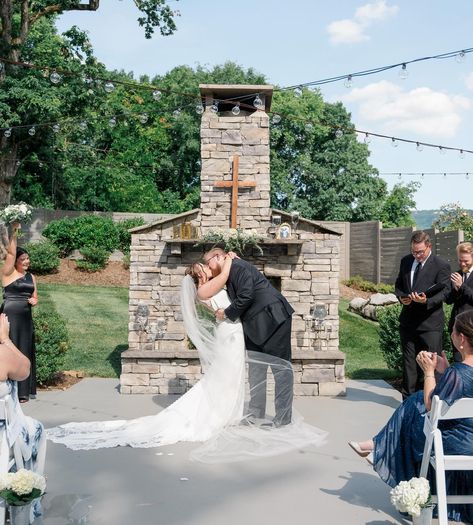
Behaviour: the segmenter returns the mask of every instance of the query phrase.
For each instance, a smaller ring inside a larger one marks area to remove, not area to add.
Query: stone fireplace
[[[282,292],[294,308],[292,342],[293,363],[295,375],[295,394],[306,396],[345,394],[344,355],[338,348],[339,322],[338,314],[339,234],[315,222],[270,207],[270,125],[268,113],[271,107],[272,87],[265,85],[200,85],[200,91],[206,107],[201,122],[201,208],[132,229],[129,304],[129,349],[122,353],[121,393],[183,394],[202,376],[197,352],[185,335],[180,308],[179,291],[186,267],[202,255],[204,248],[196,246],[196,240],[210,230],[234,227],[254,231],[263,236],[261,256],[254,251],[243,256],[254,265]],[[238,114],[231,113],[236,101],[244,103]],[[260,101],[257,108],[249,109],[257,94]]]

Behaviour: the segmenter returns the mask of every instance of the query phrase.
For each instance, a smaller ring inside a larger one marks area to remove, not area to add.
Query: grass
[[[120,353],[127,348],[128,332],[128,292],[127,288],[61,285],[57,284],[39,284],[38,291],[40,302],[40,307],[44,309],[54,309],[63,316],[66,322],[70,340],[70,348],[66,355],[64,370],[82,370],[88,375],[103,377],[117,377],[120,373]]]
[[[346,353],[346,375],[351,378],[356,379],[389,379],[397,377],[398,374],[394,371],[388,369],[384,361],[379,347],[378,336],[378,327],[376,323],[372,321],[364,319],[359,316],[347,311],[349,301],[341,298],[339,307],[340,321],[340,350]]]
[[[127,288],[61,285],[57,284],[39,284],[40,308],[45,309],[53,309],[60,313],[65,320],[69,334],[71,347],[66,355],[65,370],[83,370],[86,375],[104,377],[118,377],[120,373],[120,354],[127,348],[128,310],[128,292]],[[346,353],[346,376],[356,379],[387,379],[396,377],[396,373],[387,369],[379,349],[377,324],[347,311],[348,300],[340,299],[340,349]]]

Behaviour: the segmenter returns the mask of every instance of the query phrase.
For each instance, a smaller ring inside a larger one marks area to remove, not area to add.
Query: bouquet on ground
[[[14,473],[7,473],[0,476],[0,497],[4,499],[10,506],[22,506],[31,503],[34,499],[38,498],[44,494],[46,486],[46,482],[44,476],[37,474],[31,470],[21,469]]]
[[[406,512],[413,517],[418,517],[420,514],[422,509],[431,505],[431,499],[430,488],[428,480],[424,478],[418,478],[414,477],[407,481],[402,481],[394,488],[390,491],[391,501],[398,511],[402,512]]]
[[[29,205],[21,201],[20,203],[8,206],[0,211],[0,219],[7,225],[16,222],[27,222],[31,221],[33,208]]]

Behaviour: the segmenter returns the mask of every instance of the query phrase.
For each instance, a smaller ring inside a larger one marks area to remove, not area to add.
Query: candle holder
[[[314,350],[322,350],[322,339],[328,339],[331,327],[327,327],[325,323],[327,314],[327,307],[323,304],[317,304],[312,307],[310,315],[305,317],[307,331],[313,334],[313,346]]]

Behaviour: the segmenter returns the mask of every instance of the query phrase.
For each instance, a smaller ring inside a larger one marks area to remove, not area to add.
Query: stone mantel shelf
[[[259,241],[258,240],[258,244],[265,245],[302,245],[307,241],[303,239],[264,239]],[[171,239],[163,239],[164,242],[172,244],[191,244],[202,243],[202,239],[178,239],[175,238]],[[211,245],[216,243],[212,241],[207,241],[204,243]]]
[[[129,350],[123,351],[120,358],[125,359],[198,359],[199,358],[197,350],[190,350],[176,351],[151,351]],[[330,360],[345,360],[345,355],[343,352],[335,350],[324,350],[320,351],[293,351],[292,360],[313,360],[317,361]]]

